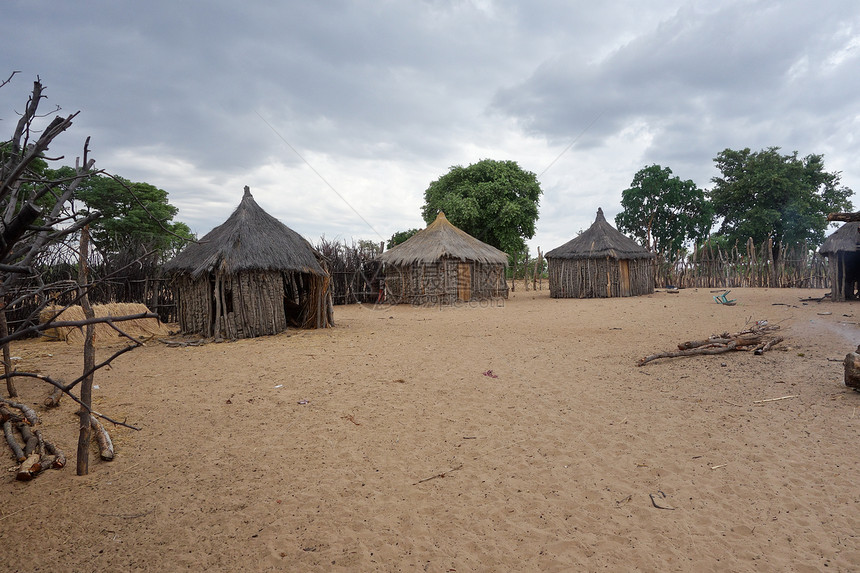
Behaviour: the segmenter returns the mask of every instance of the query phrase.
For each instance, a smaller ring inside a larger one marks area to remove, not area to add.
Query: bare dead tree
[[[87,225],[101,217],[100,213],[79,213],[75,208],[76,191],[84,180],[99,173],[89,155],[89,137],[84,143],[82,156],[77,159],[71,176],[51,178],[47,164],[64,158],[47,156],[49,148],[56,138],[68,129],[79,112],[67,115],[56,115],[52,120],[38,110],[45,97],[43,85],[37,77],[28,101],[15,126],[11,138],[0,142],[0,345],[3,349],[4,374],[0,377],[6,380],[10,398],[18,395],[12,377],[27,377],[42,380],[67,395],[80,406],[81,438],[89,443],[92,420],[99,417],[129,428],[138,429],[131,425],[110,418],[92,410],[91,393],[93,374],[123,353],[141,345],[115,325],[126,320],[158,317],[150,312],[120,317],[94,317],[87,294],[92,285],[87,276],[88,236],[84,231]],[[60,326],[86,327],[83,376],[67,384],[43,374],[15,371],[10,364],[8,345],[12,341]],[[106,360],[96,365],[92,339],[92,328],[95,323],[107,323],[132,343]],[[78,280],[45,280],[45,274],[40,271],[43,262],[65,250],[76,252],[79,271]],[[5,312],[26,299],[39,301],[28,319],[12,328],[5,320]],[[74,321],[57,320],[63,310],[78,302],[85,311],[85,319]],[[58,294],[73,295],[72,301],[62,305],[46,320],[38,319],[42,311],[59,300]],[[35,475],[45,463],[22,467],[21,476]],[[87,458],[81,459],[81,447],[79,443],[78,474],[87,473]],[[0,418],[17,419],[19,414],[0,412]],[[14,71],[0,86],[6,86],[14,76]],[[74,246],[74,239],[80,235],[79,247]],[[79,385],[80,398],[72,392]],[[61,111],[57,107],[47,115]],[[39,447],[44,452],[52,448]]]

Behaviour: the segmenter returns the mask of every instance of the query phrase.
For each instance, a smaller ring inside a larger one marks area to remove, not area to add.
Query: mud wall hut
[[[257,204],[246,185],[241,203],[226,221],[195,243],[189,245],[164,267],[172,277],[177,297],[179,325],[183,333],[198,333],[208,337],[233,339],[275,334],[291,326],[306,328],[325,328],[333,325],[333,313],[329,285],[330,279],[321,257],[307,240],[267,213]]]
[[[508,288],[505,275],[508,257],[505,253],[475,238],[456,227],[440,212],[433,223],[401,244],[390,249],[378,257],[384,268],[386,301],[396,303],[449,305],[461,301],[475,301],[508,297]]]
[[[574,239],[546,253],[550,291],[550,296],[554,298],[599,298],[643,295],[654,293],[654,255],[610,225],[599,207],[595,221],[590,228]]]
[[[847,222],[827,238],[819,249],[819,253],[827,257],[828,261],[828,275],[831,285],[831,301],[844,301],[860,298],[860,243],[860,222]]]

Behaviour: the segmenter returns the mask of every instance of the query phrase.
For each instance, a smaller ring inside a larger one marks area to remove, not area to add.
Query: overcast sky
[[[823,154],[827,171],[842,171],[843,184],[860,192],[860,4],[855,0],[592,1],[392,1],[178,2],[174,0],[61,2],[6,0],[0,19],[0,75],[21,71],[0,93],[0,138],[7,139],[38,74],[47,88],[47,107],[60,105],[64,113],[81,112],[74,125],[50,151],[73,163],[88,135],[98,168],[165,189],[183,221],[201,236],[228,218],[248,184],[260,206],[309,239],[388,239],[395,231],[424,226],[420,213],[425,188],[454,165],[465,166],[485,158],[514,161],[538,175],[544,193],[532,248],[553,249],[589,226],[600,206],[611,222],[620,209],[621,194],[638,170],[655,162],[707,189],[716,173],[713,158],[724,149],[781,147],[784,153]]]

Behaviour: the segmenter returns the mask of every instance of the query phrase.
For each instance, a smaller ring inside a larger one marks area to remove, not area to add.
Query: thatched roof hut
[[[831,300],[838,301],[860,298],[860,222],[847,222],[827,238],[819,249],[819,253],[828,258],[828,273],[831,284]]]
[[[267,213],[257,204],[246,185],[241,203],[225,222],[211,231],[197,243],[189,245],[164,267],[173,276],[179,309],[179,322],[183,333],[199,333],[209,337],[246,338],[277,333],[291,325],[307,328],[324,328],[333,324],[328,272],[323,266],[321,257],[307,240]]]
[[[595,221],[589,229],[570,241],[546,253],[551,298],[596,298],[640,295],[654,293],[654,283],[653,254],[628,237],[619,232],[606,221],[603,212],[599,207]]]
[[[384,264],[386,299],[390,302],[421,304],[451,304],[461,301],[485,300],[495,298],[507,298],[508,290],[505,275],[507,255],[498,249],[480,241],[451,224],[441,211],[435,221],[403,243],[392,248],[377,258]]]

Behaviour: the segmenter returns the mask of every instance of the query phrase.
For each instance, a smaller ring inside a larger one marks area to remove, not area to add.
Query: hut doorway
[[[854,252],[844,252],[837,255],[837,282],[843,292],[843,300],[852,300],[860,298],[860,264],[860,253]]]
[[[628,260],[619,260],[619,282],[620,296],[626,297],[631,296],[630,277]]]
[[[471,266],[467,263],[460,263],[458,266],[458,299],[461,301],[467,301],[471,300],[472,281],[471,270]]]

